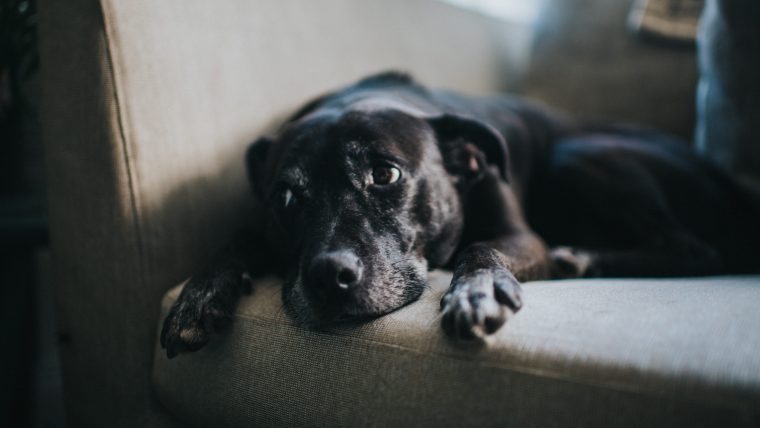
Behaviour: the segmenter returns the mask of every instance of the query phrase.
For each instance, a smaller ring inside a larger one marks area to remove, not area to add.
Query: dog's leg
[[[488,230],[469,231],[470,236],[494,236],[498,238],[479,240],[468,246],[457,256],[450,288],[442,298],[443,328],[449,336],[464,339],[471,339],[491,334],[501,327],[511,314],[516,313],[522,306],[520,281],[547,279],[550,275],[550,261],[547,250],[542,240],[530,230],[524,220],[515,195],[507,184],[492,179],[482,184],[472,196],[485,205],[470,207],[480,218],[474,223],[479,229],[487,224]]]
[[[172,306],[164,322],[160,337],[161,346],[166,349],[167,357],[172,358],[182,352],[195,351],[207,343],[212,333],[228,324],[239,299],[242,294],[251,292],[252,278],[266,273],[270,258],[264,248],[264,238],[255,233],[246,231],[238,233],[235,239],[214,257],[208,265],[186,283],[177,299]]]
[[[679,235],[655,245],[627,250],[600,250],[564,247],[553,248],[550,254],[553,262],[553,278],[602,277],[659,277],[716,275],[724,272],[724,263],[718,252],[706,244],[688,235]]]

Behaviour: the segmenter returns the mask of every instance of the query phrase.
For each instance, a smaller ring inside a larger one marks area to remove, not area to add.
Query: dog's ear
[[[509,183],[509,157],[506,142],[500,133],[491,126],[478,120],[462,116],[450,114],[445,114],[427,120],[435,133],[447,170],[456,175],[463,176],[469,181],[476,180],[484,175],[489,165],[497,166],[500,176]]]
[[[249,182],[255,194],[260,200],[264,200],[263,176],[270,148],[273,142],[269,137],[260,137],[249,145],[246,154],[246,165]]]

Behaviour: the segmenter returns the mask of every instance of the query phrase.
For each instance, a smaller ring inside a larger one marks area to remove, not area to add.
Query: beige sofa
[[[253,216],[242,160],[245,145],[300,102],[371,72],[393,67],[410,71],[425,83],[477,93],[521,87],[583,115],[596,113],[647,120],[646,96],[669,97],[668,112],[678,119],[690,116],[692,82],[680,75],[648,83],[629,70],[619,85],[641,84],[648,90],[628,91],[629,111],[604,89],[581,94],[599,100],[572,105],[585,73],[540,65],[557,45],[542,38],[531,66],[529,28],[491,19],[432,0],[232,0],[216,2],[193,0],[44,0],[40,5],[44,135],[49,176],[50,215],[68,426],[267,426],[509,425],[522,426],[597,425],[756,425],[760,422],[760,280],[756,277],[662,280],[611,280],[526,283],[525,309],[485,346],[464,346],[446,341],[440,330],[437,303],[449,277],[445,272],[431,272],[431,287],[421,301],[367,325],[313,333],[296,327],[282,314],[276,278],[266,279],[241,303],[234,325],[200,352],[168,361],[157,347],[156,326],[179,290],[167,291],[192,273],[244,222]],[[626,45],[640,57],[694,59],[687,54],[668,54],[627,41],[593,59],[593,73],[626,57]],[[623,13],[628,2],[613,2],[611,13]],[[683,134],[688,123],[661,124]],[[528,66],[534,68],[536,80],[523,79]],[[564,90],[552,92],[550,85],[564,81]],[[619,71],[608,67],[605,83]],[[583,42],[567,48],[583,50]]]

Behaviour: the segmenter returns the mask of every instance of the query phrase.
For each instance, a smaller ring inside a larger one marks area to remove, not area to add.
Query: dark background
[[[29,426],[50,427],[63,426],[63,413],[60,370],[56,351],[52,292],[50,288],[50,272],[43,155],[38,116],[39,97],[36,0],[0,0],[0,321],[4,327],[0,340],[0,365],[3,369],[0,381],[0,426],[10,427]]]

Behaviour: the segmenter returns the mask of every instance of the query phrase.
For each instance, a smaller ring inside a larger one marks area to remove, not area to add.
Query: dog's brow
[[[344,153],[348,156],[358,156],[363,154],[367,150],[359,141],[355,140],[351,140],[346,143],[343,148]]]
[[[382,144],[363,144],[358,141],[351,140],[344,147],[344,152],[347,157],[352,158],[359,158],[366,159],[371,162],[384,161],[389,161],[402,166],[407,166],[407,162],[404,158],[403,154],[393,146],[389,147]]]
[[[400,166],[405,167],[409,167],[409,162],[403,155],[400,151],[396,150],[370,150],[368,153],[368,158],[372,161],[376,162],[381,161],[391,162]]]

